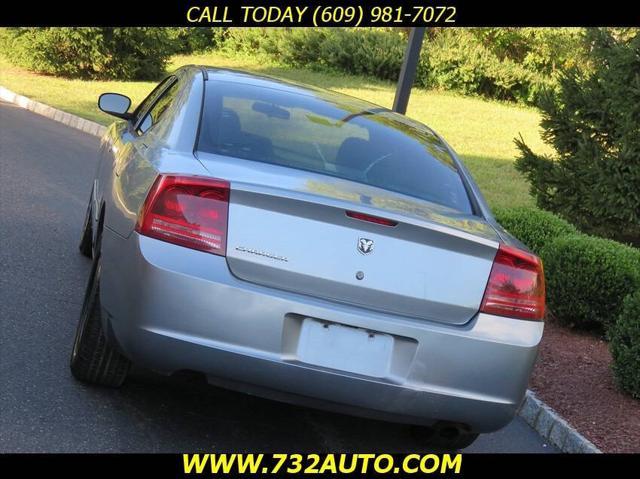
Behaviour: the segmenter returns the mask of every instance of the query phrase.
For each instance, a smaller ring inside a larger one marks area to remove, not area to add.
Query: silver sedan
[[[430,443],[459,449],[471,443],[479,433],[497,430],[510,422],[521,403],[543,331],[545,296],[541,261],[496,223],[474,181],[449,145],[430,128],[381,107],[329,91],[236,71],[189,65],[162,81],[133,112],[129,98],[112,92],[100,95],[99,108],[119,118],[104,135],[79,249],[94,260],[71,357],[71,372],[80,380],[110,386],[122,385],[132,362],[166,374],[187,370],[202,373],[210,383],[275,399],[420,426]]]

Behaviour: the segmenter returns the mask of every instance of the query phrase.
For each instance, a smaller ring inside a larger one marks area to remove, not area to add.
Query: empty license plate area
[[[303,318],[297,344],[296,355],[298,361],[318,366],[374,377],[386,377],[391,375],[394,345],[394,336],[385,333],[373,332],[358,328],[315,320],[310,318]]]

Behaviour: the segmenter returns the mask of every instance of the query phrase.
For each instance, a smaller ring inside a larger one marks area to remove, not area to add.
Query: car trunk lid
[[[461,214],[438,205],[347,180],[244,160],[234,160],[208,155],[201,160],[215,176],[231,181],[227,253],[227,262],[232,273],[240,279],[279,289],[358,306],[382,312],[452,324],[464,324],[478,312],[498,244],[497,233],[479,217]],[[348,216],[348,211],[388,219],[396,226],[386,226]]]

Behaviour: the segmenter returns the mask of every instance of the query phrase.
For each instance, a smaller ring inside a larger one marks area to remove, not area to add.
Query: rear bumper
[[[480,314],[465,326],[450,326],[394,316],[263,287],[239,280],[230,273],[224,258],[187,249],[134,234],[125,239],[105,229],[103,240],[103,269],[101,296],[111,330],[122,351],[136,363],[166,373],[182,370],[194,370],[204,373],[213,383],[277,399],[389,420],[428,425],[440,420],[463,423],[476,432],[488,432],[505,426],[514,416],[523,398],[542,334],[543,324]],[[300,332],[304,318],[311,318],[388,334],[394,337],[392,354],[383,377],[374,377],[302,363],[298,357]]]

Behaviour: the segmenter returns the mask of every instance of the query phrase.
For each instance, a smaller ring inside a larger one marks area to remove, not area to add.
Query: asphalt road
[[[302,451],[369,451],[418,452],[427,448],[406,426],[366,420],[286,405],[216,388],[188,377],[165,378],[148,371],[136,370],[122,389],[112,390],[86,386],[74,380],[69,372],[68,360],[90,263],[77,251],[77,242],[96,164],[98,139],[9,104],[0,102],[0,452],[174,452],[223,450]],[[541,437],[518,418],[500,432],[481,436],[467,452],[556,452]]]

